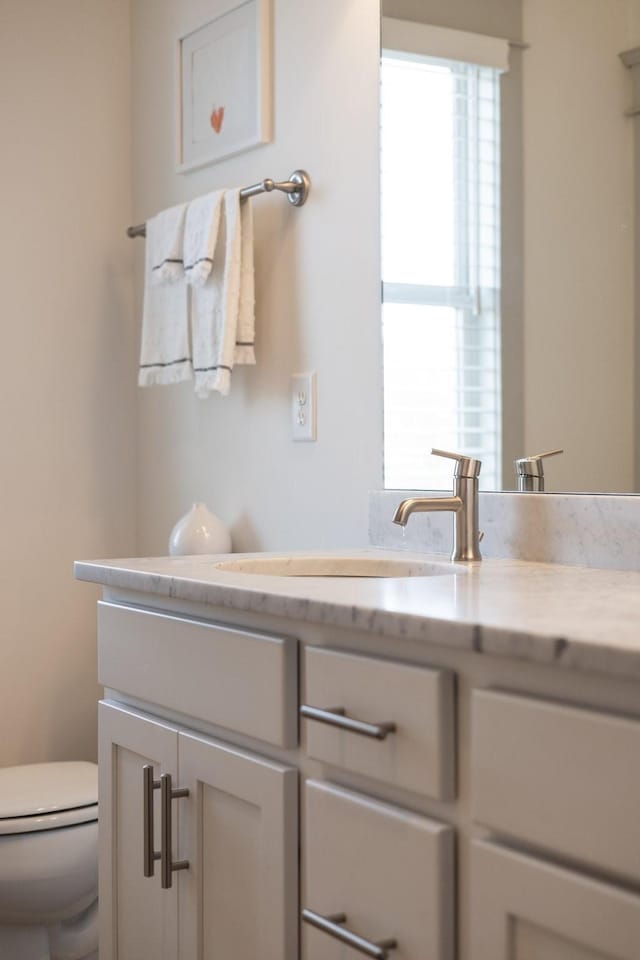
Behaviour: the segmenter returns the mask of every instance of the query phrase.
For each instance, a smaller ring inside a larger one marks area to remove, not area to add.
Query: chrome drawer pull
[[[375,960],[387,960],[390,950],[397,948],[397,941],[392,939],[376,942],[368,941],[340,925],[346,923],[347,916],[343,913],[324,916],[303,908],[302,915],[304,921],[349,946]]]
[[[368,737],[379,740],[384,740],[388,734],[396,731],[396,724],[391,722],[370,723],[345,716],[345,709],[341,707],[333,708],[319,708],[304,704],[300,708],[300,714],[304,717]]]
[[[160,853],[154,850],[154,814],[153,791],[160,788],[160,781],[153,778],[154,769],[152,764],[148,764],[143,767],[143,873],[145,878],[154,877],[154,865],[156,860],[160,859]]]
[[[172,887],[172,872],[187,869],[189,865],[189,860],[172,861],[172,850],[173,833],[172,824],[172,800],[189,796],[189,788],[172,788],[172,774],[163,774],[160,779],[161,791],[161,836],[162,840],[161,847],[161,889],[168,889]]]

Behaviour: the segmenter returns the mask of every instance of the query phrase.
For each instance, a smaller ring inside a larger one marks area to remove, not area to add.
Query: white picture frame
[[[183,173],[214,163],[272,141],[272,69],[271,58],[272,0],[216,0],[211,5],[212,16],[206,23],[184,32],[177,39],[176,54],[177,91],[176,170]]]

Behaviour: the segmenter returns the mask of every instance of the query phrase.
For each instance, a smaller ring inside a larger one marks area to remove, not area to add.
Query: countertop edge
[[[561,634],[521,630],[470,620],[437,617],[409,612],[387,611],[337,600],[317,599],[260,590],[250,586],[214,582],[150,571],[108,565],[99,561],[75,561],[74,570],[76,579],[101,585],[228,608],[240,612],[260,613],[346,629],[362,630],[381,636],[414,641],[437,647],[506,658],[573,671],[629,679],[640,679],[640,652],[613,645],[587,641]]]

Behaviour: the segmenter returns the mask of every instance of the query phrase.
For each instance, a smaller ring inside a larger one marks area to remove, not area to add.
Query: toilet
[[[0,769],[0,959],[5,960],[97,960],[98,938],[97,899],[98,895],[98,790],[97,765],[86,762],[55,762],[12,767]]]

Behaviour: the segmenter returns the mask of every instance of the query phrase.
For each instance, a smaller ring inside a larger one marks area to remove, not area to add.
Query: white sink
[[[348,577],[355,578],[426,577],[452,574],[460,572],[462,568],[447,562],[424,562],[415,560],[368,557],[330,556],[275,556],[239,559],[217,562],[214,567],[222,571],[238,573],[293,577]]]

